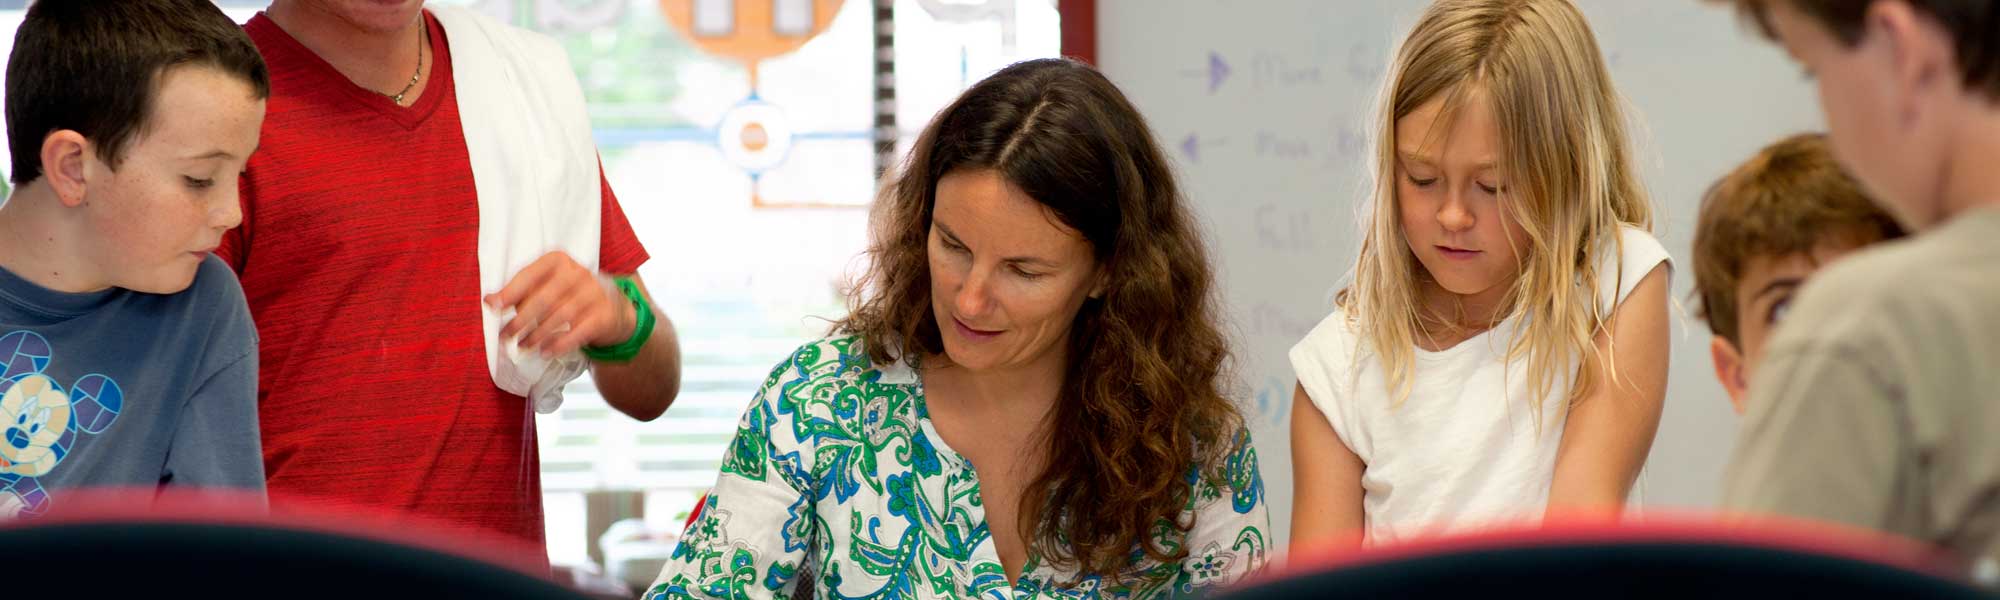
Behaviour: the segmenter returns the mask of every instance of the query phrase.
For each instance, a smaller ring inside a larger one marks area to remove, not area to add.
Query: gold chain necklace
[[[380,92],[377,93],[390,98],[398,106],[402,106],[405,95],[411,91],[418,82],[423,72],[423,47],[428,44],[428,26],[420,18],[419,25],[422,29],[418,51],[418,59],[416,71],[403,89],[393,95]]]

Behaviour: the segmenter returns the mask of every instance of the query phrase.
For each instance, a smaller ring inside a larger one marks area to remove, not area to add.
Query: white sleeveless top
[[[1539,423],[1532,408],[1526,361],[1504,362],[1508,345],[1519,326],[1514,318],[1439,353],[1416,349],[1410,393],[1401,406],[1393,406],[1384,369],[1358,334],[1349,327],[1345,311],[1336,309],[1289,352],[1300,384],[1343,443],[1363,461],[1364,511],[1367,543],[1378,544],[1487,526],[1538,522],[1545,510],[1566,413],[1563,401],[1578,365],[1574,356],[1541,404]],[[1613,266],[1608,244],[1600,263],[1599,300],[1607,310],[1621,302],[1654,266],[1672,261],[1664,248],[1652,234],[1627,226],[1621,230],[1622,255]]]

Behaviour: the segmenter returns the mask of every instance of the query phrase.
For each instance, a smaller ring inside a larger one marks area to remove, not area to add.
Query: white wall
[[[1099,65],[1133,98],[1179,163],[1183,186],[1207,221],[1238,344],[1246,395],[1279,541],[1288,538],[1292,489],[1287,418],[1293,377],[1284,354],[1330,307],[1330,294],[1345,278],[1359,243],[1357,209],[1366,192],[1367,125],[1391,50],[1426,3],[1413,0],[1099,0]],[[1700,195],[1710,182],[1761,146],[1785,134],[1821,126],[1811,89],[1781,52],[1740,27],[1728,10],[1688,1],[1581,0],[1622,93],[1632,102],[1646,184],[1655,197],[1657,232],[1676,259],[1675,298],[1685,302],[1692,282],[1689,244]],[[1710,369],[1707,329],[1697,321],[1677,322],[1665,415],[1643,481],[1647,505],[1709,507],[1718,497],[1720,473],[1733,442],[1736,422]]]

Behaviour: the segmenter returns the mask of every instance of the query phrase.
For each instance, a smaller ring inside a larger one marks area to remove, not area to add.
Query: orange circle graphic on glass
[[[665,19],[705,53],[752,63],[794,51],[827,29],[844,0],[659,0]]]
[[[748,150],[754,152],[763,150],[769,143],[769,136],[764,126],[758,123],[752,122],[744,126],[740,133],[740,143]]]

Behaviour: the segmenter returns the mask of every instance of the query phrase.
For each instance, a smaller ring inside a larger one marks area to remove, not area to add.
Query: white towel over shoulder
[[[437,6],[430,8],[447,33],[458,106],[479,205],[479,258],[482,295],[498,291],[518,272],[548,252],[563,251],[587,268],[598,269],[601,228],[600,170],[583,95],[564,52],[554,39],[507,25],[463,7]],[[587,364],[578,352],[551,360],[515,348],[512,340],[500,340],[499,330],[511,313],[503,314],[482,306],[487,361],[490,374],[498,388],[529,398],[538,412],[552,412],[561,404],[563,385],[579,376]]]

